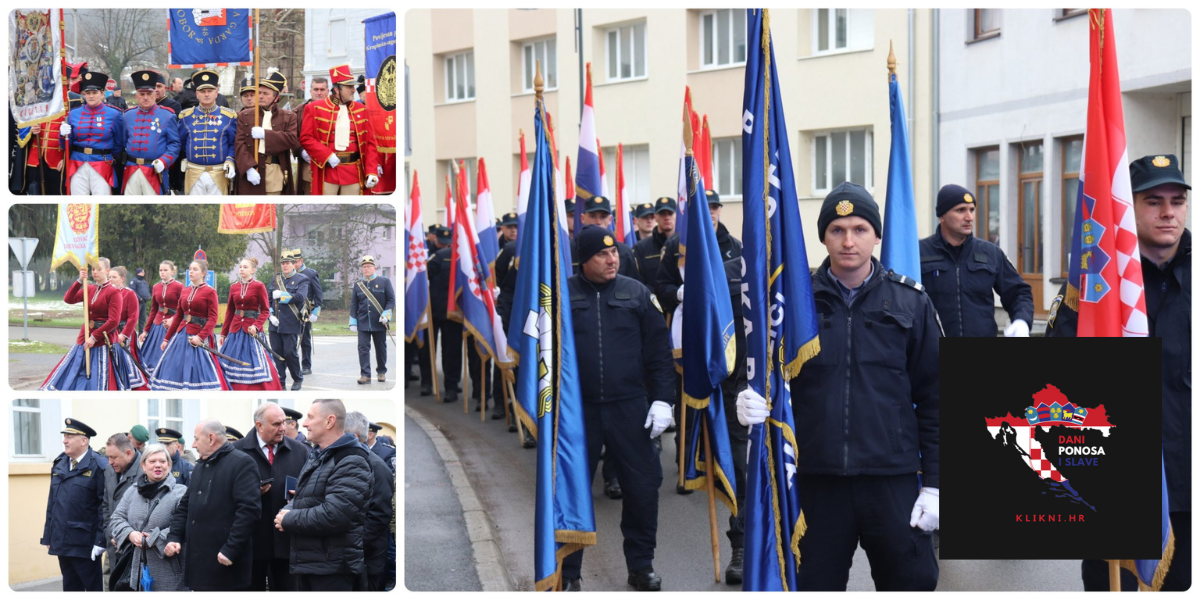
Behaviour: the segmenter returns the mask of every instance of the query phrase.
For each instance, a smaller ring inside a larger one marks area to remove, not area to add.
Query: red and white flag
[[[632,247],[634,234],[628,208],[628,192],[623,170],[623,144],[618,144],[616,156],[617,167],[616,176],[616,201],[614,219],[616,238]]]

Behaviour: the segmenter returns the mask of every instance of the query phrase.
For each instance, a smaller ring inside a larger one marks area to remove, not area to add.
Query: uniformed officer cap
[[[303,418],[304,415],[298,411],[292,408],[282,407],[283,412],[284,412],[287,419],[292,420],[298,421]]]
[[[295,259],[302,259],[304,258],[301,249],[293,249],[291,252],[292,257]]]
[[[654,205],[656,213],[661,212],[677,213],[677,202],[675,198],[671,197],[665,197],[665,196],[657,199]]]
[[[449,227],[445,226],[439,226],[436,234],[437,238],[436,238],[439,243],[449,244],[451,240],[451,231]]]
[[[1191,190],[1179,168],[1179,162],[1176,156],[1172,154],[1164,155],[1151,155],[1143,157],[1133,162],[1130,166],[1131,183],[1133,192],[1142,192],[1161,185],[1170,184],[1180,185],[1186,189]]]
[[[654,213],[654,205],[651,203],[643,203],[635,206],[635,217],[639,218],[647,216],[652,216]]]
[[[575,202],[573,198],[568,198],[564,200],[564,206],[565,212],[570,213],[574,213],[575,209]]]
[[[294,252],[290,250],[284,250],[281,254],[280,262],[283,263],[294,262]]]
[[[271,89],[277,93],[281,93],[287,83],[286,78],[280,71],[275,71],[270,73],[259,82],[259,85]]]
[[[601,196],[595,196],[587,201],[586,200],[584,214],[600,212],[612,213],[611,203],[608,198]]]
[[[719,194],[713,190],[709,189],[705,191],[708,205],[722,206],[720,199]]]
[[[162,427],[155,430],[155,433],[159,442],[168,443],[181,442],[183,437],[181,433],[173,429]]]
[[[824,241],[825,233],[832,221],[842,217],[856,216],[865,219],[873,228],[878,239],[882,237],[882,229],[878,205],[866,189],[859,185],[851,182],[844,182],[833,189],[824,201],[818,216],[818,232],[820,242]]]
[[[76,419],[70,418],[66,418],[64,422],[65,426],[61,433],[66,434],[81,435],[90,438],[94,437],[98,434],[93,428]]]
[[[159,79],[158,73],[150,70],[135,71],[131,76],[135,90],[154,90]]]
[[[190,78],[196,91],[208,88],[218,89],[219,85],[219,76],[214,70],[204,69],[194,73]]]
[[[236,441],[242,439],[243,437],[242,433],[236,429],[229,426],[225,426],[225,430],[228,441]]]
[[[254,83],[252,78],[248,77],[241,82],[239,90],[239,96],[244,93],[257,91],[257,87]]]
[[[369,422],[369,427],[370,431],[374,432],[378,432],[382,430],[382,426],[377,424],[373,422]]]
[[[501,218],[501,225],[518,225],[518,214],[514,212],[510,212],[505,214]]]
[[[80,87],[81,91],[105,91],[109,79],[108,75],[96,72],[89,71],[83,75],[83,78],[80,83]]]
[[[368,264],[375,265],[375,260],[373,256],[369,255],[366,255],[362,257],[360,265]]]

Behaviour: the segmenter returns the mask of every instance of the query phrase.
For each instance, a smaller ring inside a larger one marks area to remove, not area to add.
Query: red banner
[[[257,233],[276,230],[275,204],[251,204],[235,203],[233,204],[221,204],[218,231],[223,234],[246,234]]]

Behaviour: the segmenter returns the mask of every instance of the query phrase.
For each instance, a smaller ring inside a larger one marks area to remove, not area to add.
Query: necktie
[[[274,458],[275,454],[274,449],[274,445],[267,445],[268,453],[268,460],[271,465],[273,465]]]
[[[74,471],[79,461],[75,459],[71,459],[71,470]]]

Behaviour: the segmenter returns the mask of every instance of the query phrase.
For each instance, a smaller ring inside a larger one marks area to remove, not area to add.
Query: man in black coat
[[[64,452],[56,457],[53,463],[43,534],[39,543],[46,547],[49,554],[58,558],[64,591],[102,591],[102,569],[97,557],[104,552],[106,541],[104,506],[106,472],[110,470],[107,459],[87,446],[96,433],[92,428],[75,419],[68,418],[62,431]]]
[[[372,452],[384,460],[392,471],[395,472],[395,462],[397,454],[396,448],[378,436],[378,432],[382,430],[382,426],[370,421],[367,426],[369,430],[365,439],[360,439],[368,448]]]
[[[193,445],[201,456],[193,472],[187,493],[181,500],[172,519],[170,532],[164,554],[169,557],[178,554],[186,544],[184,584],[197,591],[238,591],[248,589],[251,583],[253,551],[252,545],[256,522],[261,512],[258,471],[253,460],[243,452],[236,451],[227,439],[225,426],[212,418],[196,424]]]
[[[451,263],[452,250],[449,246],[451,233],[448,227],[442,226],[435,231],[437,250],[430,257],[427,263],[432,318],[436,336],[441,336],[436,345],[442,356],[442,370],[444,381],[442,392],[442,402],[457,402],[462,366],[462,323],[447,318],[450,274],[453,267]]]
[[[392,538],[390,524],[393,513],[392,502],[396,486],[393,462],[389,462],[372,450],[369,457],[372,476],[372,486],[364,529],[364,546],[365,560],[368,576],[367,591],[385,591],[389,576],[389,572],[394,562],[389,563],[388,554]],[[348,414],[346,432],[354,435],[362,446],[369,449],[366,441],[374,436],[370,433],[372,425],[362,413],[356,411]],[[382,442],[376,442],[375,447],[383,447]]]
[[[143,268],[137,268],[136,273],[136,277],[130,281],[129,287],[134,291],[139,301],[138,320],[137,330],[142,331],[147,316],[146,305],[151,298],[151,289],[145,278],[145,272]]]
[[[287,477],[297,478],[308,457],[308,446],[284,436],[286,415],[281,407],[271,401],[260,405],[254,414],[254,430],[242,439],[232,443],[233,447],[247,454],[257,465],[261,511],[254,534],[251,586],[252,591],[296,591],[296,581],[289,569],[290,535],[274,529],[274,517],[287,503],[286,483]]]
[[[373,482],[369,452],[352,435],[345,433],[346,411],[341,399],[317,399],[310,407],[304,421],[309,438],[317,447],[301,472],[294,498],[275,517],[276,529],[293,534],[290,561],[292,574],[297,575],[299,591],[360,591],[366,589],[366,565],[364,555],[365,527]]]
[[[666,241],[674,235],[677,204],[676,199],[669,197],[661,197],[652,205],[655,209],[654,216],[656,223],[654,230],[648,235],[640,239],[633,247],[633,252],[640,280],[649,288],[653,290],[656,284],[659,267],[662,257],[662,250]]]

